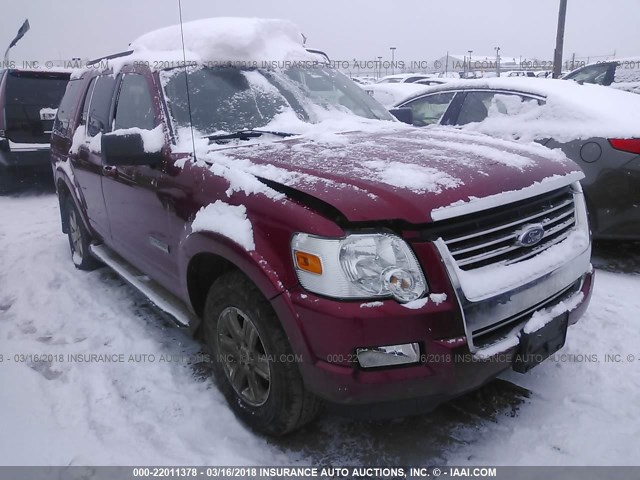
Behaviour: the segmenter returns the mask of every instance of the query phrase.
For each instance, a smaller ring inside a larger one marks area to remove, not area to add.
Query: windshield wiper
[[[217,134],[207,135],[203,137],[213,141],[237,139],[246,140],[259,137],[263,135],[272,135],[285,138],[285,137],[289,137],[297,135],[296,134],[284,132],[263,130],[253,129],[249,129],[245,130],[242,130],[225,134]]]

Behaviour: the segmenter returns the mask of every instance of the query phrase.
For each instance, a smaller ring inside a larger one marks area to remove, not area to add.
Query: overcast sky
[[[203,0],[183,0],[183,13],[185,20],[217,16],[246,16],[284,18],[294,21],[308,37],[308,46],[323,49],[335,60],[369,60],[380,56],[390,58],[389,46],[397,47],[396,59],[413,60],[431,60],[444,56],[446,52],[461,53],[473,50],[475,54],[494,55],[494,47],[500,46],[504,54],[552,60],[554,48],[559,0],[436,0],[325,0],[314,2],[295,0],[241,0],[235,1]],[[178,0],[67,0],[55,2],[50,0],[2,0],[0,19],[0,49],[5,49],[26,17],[30,20],[31,30],[11,52],[12,59],[54,60],[74,57],[93,58],[125,49],[129,42],[144,32],[178,22]],[[640,55],[640,0],[568,0],[565,62],[575,52],[578,57],[612,55],[615,51],[618,57]]]

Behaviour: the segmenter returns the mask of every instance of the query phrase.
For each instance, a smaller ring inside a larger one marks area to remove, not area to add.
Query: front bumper
[[[331,403],[351,406],[379,404],[391,412],[390,404],[406,403],[429,407],[479,387],[513,365],[516,354],[521,350],[520,333],[524,328],[529,335],[545,327],[546,317],[568,316],[564,326],[576,323],[590,302],[593,282],[586,212],[580,188],[576,184],[576,232],[556,247],[518,264],[516,272],[508,266],[496,276],[496,269],[478,270],[470,277],[458,268],[442,239],[410,243],[429,283],[429,292],[438,293],[419,309],[411,310],[393,300],[367,303],[338,301],[316,296],[297,287],[271,300],[288,333],[295,353],[303,353],[300,369],[307,387],[315,394]],[[418,364],[368,369],[361,368],[357,355],[359,349],[405,345],[419,343],[421,360]],[[543,346],[550,353],[553,349],[550,345]]]
[[[378,403],[382,414],[430,409],[442,402],[477,388],[512,366],[513,358],[518,353],[518,344],[503,342],[504,348],[494,348],[490,356],[484,356],[481,351],[471,352],[454,297],[439,305],[429,302],[425,308],[416,312],[406,309],[394,301],[384,301],[382,306],[361,308],[360,304],[343,304],[337,315],[325,302],[337,303],[297,290],[291,292],[290,298],[296,303],[300,325],[315,358],[314,362],[300,362],[300,369],[308,389],[328,402],[348,406],[366,405],[368,409]],[[420,363],[416,365],[364,370],[357,364],[356,347],[408,342],[419,341],[421,350]],[[575,324],[586,309],[590,300],[593,282],[593,272],[588,272],[579,279],[580,290],[556,298],[554,304],[560,303],[572,295],[581,294],[579,302],[569,313],[569,324]],[[280,309],[277,304],[284,301],[284,295],[274,299],[276,310]],[[519,323],[521,328],[531,316],[530,314]],[[394,329],[388,326],[393,321]]]
[[[367,405],[367,410],[374,411],[378,405],[381,416],[429,410],[442,402],[478,388],[511,366],[519,348],[518,333],[536,312],[543,312],[571,303],[568,319],[569,325],[575,324],[588,306],[593,286],[593,273],[589,263],[590,248],[553,271],[515,289],[478,302],[479,309],[464,303],[442,256],[433,242],[412,245],[425,270],[431,292],[446,294],[446,301],[439,303],[430,301],[420,309],[411,310],[393,300],[381,302],[343,302],[316,296],[298,287],[273,299],[272,304],[285,325],[294,326],[296,335],[289,335],[294,353],[303,353],[299,367],[307,388],[322,399],[348,408]],[[370,347],[414,343],[420,344],[420,364],[364,370],[358,363],[357,349]],[[473,341],[469,320],[477,311],[500,320],[508,320],[504,329],[493,331],[489,340]]]

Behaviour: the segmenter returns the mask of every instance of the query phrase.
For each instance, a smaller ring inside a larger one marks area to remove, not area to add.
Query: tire
[[[91,255],[90,250],[91,238],[71,197],[67,197],[65,204],[65,212],[67,220],[68,237],[72,260],[77,269],[88,271],[93,270],[99,266],[99,262]]]
[[[253,284],[241,272],[233,271],[218,278],[210,288],[205,305],[203,327],[205,340],[210,353],[216,382],[236,416],[256,431],[273,436],[280,436],[296,430],[314,419],[319,411],[320,401],[306,389],[286,336],[272,307]]]

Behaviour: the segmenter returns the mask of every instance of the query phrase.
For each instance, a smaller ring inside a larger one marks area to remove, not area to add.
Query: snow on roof
[[[419,93],[423,92],[426,87],[422,84],[410,83],[377,83],[363,86],[362,88],[369,94],[373,96],[376,100],[384,106],[389,108],[396,104],[400,103],[409,98]]]
[[[414,77],[422,77],[427,78],[432,77],[435,75],[431,73],[430,74],[417,72],[418,73],[405,73],[389,75],[383,77],[377,82],[381,82],[385,80],[392,79],[402,79]]]
[[[605,60],[601,60],[590,63],[586,65],[595,65],[600,63],[625,62],[639,62],[640,60],[640,56],[633,56],[633,57],[611,58]]]
[[[447,56],[451,59],[459,59],[461,60],[466,59],[467,61],[471,58],[471,63],[475,62],[496,61],[496,57],[495,53],[488,55],[471,55],[471,57],[467,54],[450,54]],[[510,59],[517,59],[521,58],[523,59],[526,57],[520,56],[514,56],[506,55],[501,53],[500,57],[502,61],[507,61]]]
[[[42,73],[59,74],[63,75],[72,73],[74,69],[73,68],[59,67],[48,67],[44,65],[39,66],[33,66],[18,68],[9,68],[8,71],[18,73]]]
[[[294,24],[286,20],[231,17],[218,17],[198,20],[184,23],[182,29],[184,33],[184,47],[189,53],[189,57],[208,62],[271,62],[317,60],[317,56],[307,52],[302,43],[301,30]],[[136,52],[160,51],[167,52],[182,51],[182,32],[179,24],[146,33],[132,42],[130,47]]]
[[[492,111],[484,122],[467,124],[464,128],[481,132],[496,136],[511,137],[516,136],[524,140],[542,139],[551,137],[559,141],[567,141],[594,137],[615,138],[629,138],[640,137],[640,95],[602,86],[589,84],[580,85],[574,81],[528,77],[495,78],[475,79],[448,82],[446,85],[426,87],[420,92],[416,92],[412,98],[426,93],[454,89],[472,89],[483,88],[519,92],[543,97],[546,104],[535,108],[525,108],[515,114],[502,114]],[[395,104],[398,105],[407,101],[406,99]]]

